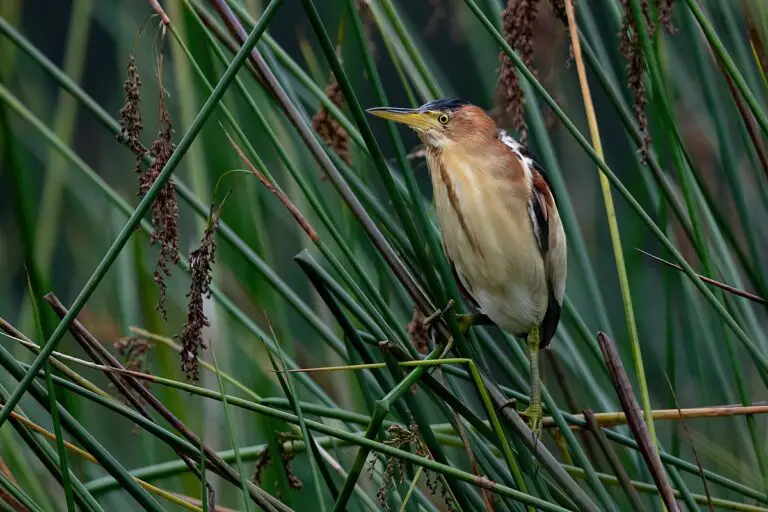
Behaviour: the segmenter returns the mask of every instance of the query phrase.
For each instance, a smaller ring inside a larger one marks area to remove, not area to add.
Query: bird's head
[[[416,109],[381,107],[366,109],[369,114],[409,126],[416,131],[427,149],[442,149],[454,144],[467,145],[482,143],[485,139],[492,140],[496,138],[497,130],[495,122],[480,108],[465,101],[451,98],[446,98],[429,102]]]

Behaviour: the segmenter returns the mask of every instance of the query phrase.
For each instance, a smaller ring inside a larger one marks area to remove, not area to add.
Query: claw
[[[536,440],[541,440],[542,436],[542,431],[543,419],[541,405],[536,406],[532,404],[519,414],[528,419],[528,425],[532,432]]]

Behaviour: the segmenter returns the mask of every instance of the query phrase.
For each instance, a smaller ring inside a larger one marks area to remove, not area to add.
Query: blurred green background
[[[0,1],[0,263],[0,316],[36,342],[42,343],[27,280],[33,264],[45,289],[71,304],[129,218],[119,200],[134,208],[139,201],[134,158],[86,96],[116,121],[125,99],[123,88],[129,55],[134,55],[142,81],[143,143],[150,146],[158,127],[160,64],[177,145],[210,94],[197,69],[215,86],[225,69],[215,50],[190,5],[201,9],[230,37],[207,1],[160,0],[176,32],[162,31],[149,3],[124,0]],[[352,325],[378,342],[380,332],[404,346],[413,304],[282,110],[247,68],[239,72],[243,88],[231,86],[173,173],[179,190],[180,254],[186,258],[200,243],[210,205],[232,190],[224,206],[213,273],[216,292],[204,305],[211,325],[201,357],[232,377],[227,393],[292,412],[273,370],[283,354],[302,368],[361,362],[365,357],[354,348],[337,315],[307,275],[307,267],[323,269]],[[768,86],[759,60],[768,58],[768,5],[762,0],[678,0],[671,9],[675,33],[668,34],[657,18],[663,2],[648,2],[657,31],[648,48],[664,82],[644,74],[652,158],[642,159],[624,58],[619,51],[623,11],[636,0],[578,0],[576,9],[607,166],[697,273],[765,297],[768,193],[765,114]],[[755,354],[767,353],[765,306],[707,285],[722,306],[717,310],[683,273],[647,258],[638,249],[675,260],[615,187],[613,195],[644,371],[640,379],[596,164],[556,113],[524,82],[529,145],[550,175],[567,230],[569,249],[567,303],[553,349],[543,356],[542,378],[558,407],[567,413],[619,411],[621,407],[594,341],[597,331],[607,332],[616,343],[640,403],[658,409],[761,403],[766,400],[766,369]],[[372,57],[391,106],[413,106],[444,95],[464,98],[492,112],[502,126],[514,131],[496,90],[500,50],[497,40],[463,0],[371,0],[355,3],[338,0],[315,5],[362,108],[381,104],[365,61]],[[684,507],[706,507],[706,493],[723,500],[722,507],[767,506],[766,419],[758,415],[672,421],[655,421],[660,448],[681,462],[668,473]],[[318,491],[329,510],[333,499],[301,448],[291,466],[304,485],[291,490],[277,447],[292,430],[285,422],[165,385],[151,384],[151,391],[214,450],[238,448],[243,462],[231,466],[250,478],[265,444],[274,456],[260,482],[295,511],[318,507]],[[424,160],[415,155],[405,170],[397,152],[418,150],[416,135],[375,122],[370,126],[400,190],[410,171],[421,194],[404,202],[428,259],[420,260],[384,180],[347,100],[339,108],[350,147],[345,179],[434,300],[439,298],[427,275],[439,275],[439,256],[428,249],[426,230],[413,212],[418,201],[432,217],[429,177]],[[177,266],[168,279],[167,322],[155,310],[158,294],[152,278],[157,252],[144,232],[136,231],[78,317],[106,348],[141,329],[169,339],[181,333],[187,320],[188,275]],[[200,483],[166,444],[124,417],[57,385],[57,400],[125,469],[149,468],[158,487],[200,499]],[[301,2],[287,0],[272,20],[258,47],[302,117],[308,121],[320,110],[332,70]],[[589,132],[567,30],[546,0],[516,2],[537,11],[530,39],[537,79],[588,141]],[[370,415],[382,392],[376,371],[292,375],[299,399],[332,409]],[[543,442],[602,509],[631,510],[629,497],[617,483],[585,484],[582,472],[616,473],[594,439],[585,433],[564,441],[547,430]],[[44,510],[67,510],[63,489],[8,422],[0,428],[0,457],[20,489]],[[497,382],[526,395],[527,371],[519,343],[490,327],[472,340]],[[323,248],[311,241],[275,196],[251,176],[227,171],[244,168],[224,130],[246,147],[230,120],[234,119],[266,170],[318,232]],[[99,467],[69,451],[69,468],[105,510],[134,510],[137,503]],[[151,338],[152,347],[138,368],[183,383],[178,354],[166,341]],[[484,475],[517,489],[499,452],[475,433],[470,439]],[[366,510],[375,505],[384,465],[372,474],[364,471],[349,510]],[[613,437],[611,443],[630,479],[654,484],[642,458]],[[417,394],[431,425],[451,421],[444,399],[423,387]],[[241,489],[209,474],[219,505],[245,511]],[[451,466],[474,472],[460,439],[449,427],[445,449]],[[474,388],[450,375],[450,387],[480,418],[486,415]],[[20,406],[33,422],[53,432],[50,410],[26,396]],[[523,464],[530,493],[565,507],[538,479],[548,479]],[[349,471],[357,449],[334,446],[333,436],[323,438],[324,447]],[[75,371],[112,395],[119,395],[102,373],[70,363]],[[503,1],[479,0],[477,7],[500,31]],[[310,409],[304,415],[343,430],[364,431],[367,423],[352,425]],[[266,1],[230,2],[243,8],[246,30],[265,8]],[[17,342],[3,337],[0,342],[18,362],[29,363],[33,356]],[[400,507],[414,473],[409,466],[405,483],[391,486],[390,506]],[[405,502],[409,510],[428,509],[431,497],[422,477],[417,498]],[[45,57],[80,89],[73,96],[47,71]],[[87,360],[81,347],[67,334],[56,350]],[[199,386],[220,393],[216,373],[202,368]],[[5,367],[0,372],[3,398],[18,384]],[[272,363],[261,339],[271,339],[282,348]],[[483,503],[479,491],[464,487],[471,510]],[[661,508],[659,498],[646,491],[640,500],[647,509]],[[497,499],[498,510],[522,510],[519,500]],[[176,460],[179,472],[164,476],[157,465]],[[408,424],[403,401],[388,419]],[[714,31],[706,38],[693,12],[701,14]],[[716,55],[729,54],[733,67],[717,65]],[[49,306],[41,301],[42,315],[55,325]],[[368,349],[376,361],[384,361],[374,342]],[[710,470],[706,487],[695,466]],[[430,502],[440,511],[448,506],[438,496]],[[48,136],[30,123],[29,115],[49,131]],[[615,427],[617,434],[632,437],[628,427]],[[304,267],[293,258],[306,249]],[[451,286],[437,280],[446,298]],[[345,476],[333,473],[340,489]]]

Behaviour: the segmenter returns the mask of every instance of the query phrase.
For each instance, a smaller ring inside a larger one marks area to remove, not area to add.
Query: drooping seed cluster
[[[535,73],[533,65],[533,32],[537,14],[538,0],[509,0],[502,14],[503,30],[504,37],[509,46],[518,53],[525,66]],[[499,96],[504,110],[510,117],[513,127],[518,132],[518,140],[525,145],[527,141],[527,129],[524,117],[524,94],[514,65],[510,57],[502,50],[499,55],[500,62],[499,79]]]
[[[296,452],[292,450],[283,442],[278,442],[278,448],[281,459],[281,463],[287,479],[289,487],[293,489],[299,490],[303,488],[303,481],[292,471],[292,460],[296,457]],[[257,460],[255,470],[253,475],[251,481],[258,485],[262,485],[265,472],[273,460],[267,447],[260,454]],[[285,435],[278,432],[278,437]]]
[[[181,336],[181,368],[188,380],[195,381],[199,380],[198,353],[207,345],[203,338],[203,330],[211,325],[204,311],[204,300],[212,295],[211,285],[213,280],[212,267],[215,260],[216,245],[215,234],[223,205],[216,209],[211,205],[207,226],[198,248],[191,252],[189,260],[189,268],[191,276],[190,288],[187,294],[188,302],[187,313],[188,317]]]
[[[140,111],[140,91],[142,84],[136,63],[135,57],[132,53],[129,57],[127,68],[127,78],[124,84],[125,98],[124,106],[121,108],[119,116],[121,129],[118,135],[118,142],[126,145],[137,158],[136,171],[141,174],[141,163],[145,150],[141,142],[140,138],[143,127],[143,123]]]
[[[333,117],[323,105],[312,118],[312,126],[315,131],[327,146],[333,149],[345,163],[349,165],[351,163],[349,149],[349,135],[336,118]],[[344,104],[344,97],[339,84],[334,75],[331,74],[330,80],[324,92],[326,97],[330,100],[332,104],[340,109]]]
[[[413,424],[407,427],[395,423],[387,429],[387,438],[383,443],[396,448],[407,449],[424,458],[433,459],[432,455],[421,436],[417,425]],[[388,498],[389,487],[393,484],[395,471],[399,472],[400,478],[399,483],[403,485],[406,472],[406,466],[403,460],[392,457],[387,457],[381,486],[377,491],[377,501],[384,511],[389,511]],[[448,510],[452,512],[456,510],[450,493],[443,476],[430,470],[425,470],[426,486],[433,495],[440,494]],[[373,452],[369,461],[369,471],[373,472],[378,456]]]
[[[174,151],[172,121],[165,102],[166,93],[163,86],[162,53],[158,60],[158,82],[160,94],[159,109],[159,126],[156,138],[147,152],[141,141],[143,123],[140,111],[140,91],[142,83],[134,55],[130,54],[128,59],[127,78],[124,84],[125,96],[124,106],[120,109],[120,124],[121,130],[117,138],[119,142],[126,145],[136,157],[135,170],[138,176],[139,186],[138,196],[145,196],[158,177]],[[167,319],[165,304],[166,290],[165,278],[171,275],[171,266],[179,262],[179,250],[178,204],[172,176],[166,182],[152,205],[152,222],[154,229],[150,239],[150,245],[160,244],[160,249],[153,277],[159,288],[159,295],[156,309]],[[142,164],[145,159],[151,160],[151,164],[145,171]]]
[[[642,137],[641,153],[643,160],[647,159],[650,142],[647,117],[645,112],[646,104],[646,88],[643,80],[644,66],[642,47],[636,22],[631,9],[630,0],[620,0],[623,11],[622,26],[620,34],[620,43],[619,50],[627,60],[627,68],[628,84],[633,93],[633,109]],[[676,30],[672,22],[672,10],[675,0],[658,0],[659,21],[669,33],[674,33]],[[650,14],[649,0],[641,0],[640,5],[650,38],[654,37],[658,26]]]
[[[128,370],[150,374],[147,364],[147,356],[153,347],[153,345],[143,338],[136,336],[128,336],[117,339],[113,344],[125,367]],[[142,384],[145,388],[149,388],[150,381],[142,379]],[[121,396],[121,401],[125,398]]]
[[[646,103],[645,86],[643,79],[644,65],[640,40],[634,18],[628,0],[621,0],[624,13],[622,22],[621,37],[619,49],[622,54],[627,60],[627,73],[628,83],[633,95],[633,110],[642,138],[641,152],[643,159],[647,158],[650,141],[647,118],[645,112]],[[647,0],[641,0],[644,15],[648,24],[649,31],[655,31],[655,26],[649,16]]]
[[[674,25],[672,19],[672,11],[675,1],[676,0],[659,0],[659,21],[665,28],[669,33],[675,33],[677,30]]]
[[[158,286],[159,294],[157,307],[165,320],[167,316],[165,305],[166,291],[165,278],[171,276],[171,265],[176,265],[180,261],[179,248],[179,215],[178,204],[173,177],[167,180],[153,204],[152,209],[152,221],[154,228],[150,241],[150,245],[159,244],[160,248],[153,277]],[[161,78],[160,99],[160,124],[157,136],[149,152],[153,162],[145,173],[141,174],[140,185],[140,194],[144,196],[154,183],[173,154],[175,147],[172,140],[173,130],[171,119],[166,106],[165,95]]]
[[[255,469],[251,479],[252,482],[258,485],[262,485],[263,481],[264,473],[271,461],[271,456],[268,448],[264,448],[257,459]]]

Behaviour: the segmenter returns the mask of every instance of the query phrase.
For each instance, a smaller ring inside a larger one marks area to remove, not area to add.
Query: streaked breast
[[[503,304],[509,301],[523,301],[529,303],[531,311],[524,316],[538,316],[546,306],[546,284],[543,261],[531,225],[524,176],[512,176],[503,169],[493,168],[494,161],[448,150],[428,157],[437,211],[446,249],[458,271],[465,277],[476,294],[484,293],[501,308],[521,307]]]

